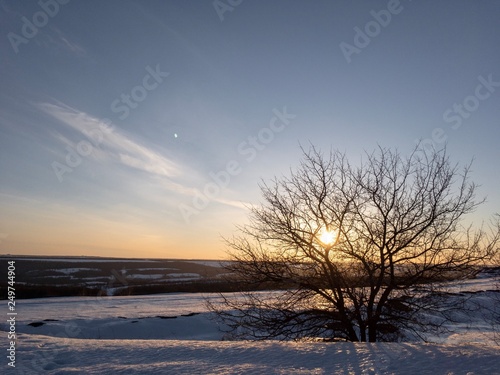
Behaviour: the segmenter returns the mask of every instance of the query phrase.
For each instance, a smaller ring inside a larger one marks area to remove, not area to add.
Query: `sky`
[[[301,146],[313,145],[323,150],[340,149],[353,161],[380,145],[408,153],[418,141],[439,148],[445,145],[453,162],[465,164],[473,159],[472,179],[480,185],[477,195],[488,199],[474,214],[474,222],[486,221],[500,209],[500,147],[500,50],[498,46],[500,1],[392,1],[204,0],[193,1],[61,0],[22,1],[0,0],[0,254],[63,255],[203,259],[223,259],[227,250],[221,238],[233,236],[236,226],[247,222],[249,205],[261,203],[259,183],[285,175],[301,161]]]

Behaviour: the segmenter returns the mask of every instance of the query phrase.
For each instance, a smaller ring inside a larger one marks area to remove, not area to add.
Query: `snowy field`
[[[500,373],[500,354],[498,348],[472,344],[457,346],[403,343],[328,343],[234,342],[163,340],[93,340],[61,339],[32,335],[22,335],[18,355],[22,363],[36,368],[32,373],[73,374],[275,374],[469,374],[495,375]]]
[[[16,369],[8,368],[6,356],[0,373],[27,374],[47,373],[52,374],[469,374],[500,374],[500,348],[495,341],[497,328],[485,319],[498,310],[500,293],[493,291],[498,280],[494,275],[480,275],[478,279],[452,285],[450,298],[468,298],[468,305],[475,307],[473,314],[458,314],[449,334],[435,339],[433,343],[320,343],[225,341],[224,327],[219,327],[205,307],[205,298],[216,298],[212,295],[190,294],[170,294],[123,297],[66,297],[17,300],[16,332],[18,336],[16,348]],[[6,331],[9,326],[2,321],[0,329]]]

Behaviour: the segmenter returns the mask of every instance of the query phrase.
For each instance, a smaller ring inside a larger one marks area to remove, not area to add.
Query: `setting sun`
[[[336,231],[332,230],[323,229],[320,233],[318,237],[318,238],[322,244],[327,245],[333,245],[337,239],[337,235]]]

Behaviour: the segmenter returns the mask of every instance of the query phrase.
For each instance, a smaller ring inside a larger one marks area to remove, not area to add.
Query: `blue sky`
[[[236,225],[246,223],[246,205],[260,202],[259,181],[285,174],[300,161],[300,145],[313,144],[321,149],[338,148],[355,160],[378,144],[408,152],[419,138],[440,148],[446,143],[452,160],[463,164],[474,158],[472,179],[480,184],[479,197],[487,196],[487,202],[474,215],[474,221],[486,220],[499,209],[500,53],[498,46],[500,3],[496,1],[240,1],[236,0],[204,1],[20,1],[0,0],[1,61],[0,82],[0,253],[195,258],[222,258],[225,250],[220,236],[230,236]]]

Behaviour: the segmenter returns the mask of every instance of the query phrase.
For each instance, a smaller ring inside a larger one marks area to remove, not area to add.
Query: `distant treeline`
[[[256,290],[269,290],[276,289],[276,286],[269,283],[264,283],[257,285],[251,285],[234,281],[197,281],[178,283],[122,286],[113,290],[112,296],[143,295],[166,293],[211,293],[234,292]],[[107,296],[109,291],[105,288],[94,288],[81,286],[33,285],[16,285],[16,299],[44,298],[51,297],[86,296]],[[3,300],[7,299],[7,284],[3,282],[0,286],[0,299]]]

